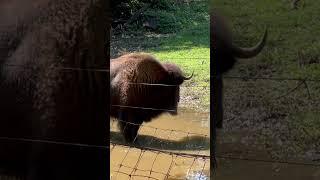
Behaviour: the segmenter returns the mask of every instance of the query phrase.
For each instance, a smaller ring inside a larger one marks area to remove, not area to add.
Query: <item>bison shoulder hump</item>
[[[144,78],[145,81],[146,79],[145,80],[146,77],[148,81],[151,81],[156,82],[161,80],[167,75],[167,71],[166,70],[160,62],[152,56],[150,55],[148,56],[144,56],[137,64],[136,69],[136,73],[139,74],[139,77]]]

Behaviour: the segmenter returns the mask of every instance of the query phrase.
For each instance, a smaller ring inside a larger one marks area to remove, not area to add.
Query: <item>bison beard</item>
[[[216,124],[216,128],[222,128],[223,112],[223,101],[222,97],[223,91],[223,86],[222,75],[232,69],[234,65],[237,61],[236,58],[251,58],[257,56],[262,50],[265,45],[267,37],[267,28],[264,34],[259,42],[254,46],[249,48],[244,48],[235,46],[232,41],[231,33],[228,27],[224,18],[213,12],[211,14],[211,26],[212,38],[211,36],[212,45],[211,49],[213,50],[212,55],[213,53],[213,59],[215,62],[216,67],[214,67],[214,73],[217,78],[215,82],[215,86],[219,86],[211,89],[216,93],[215,96],[218,100],[217,99],[218,104],[214,108],[216,114],[215,115],[217,119]]]
[[[184,77],[182,72],[178,66],[170,63],[166,63],[162,64],[151,55],[144,53],[131,53],[111,60],[110,67],[111,89],[111,116],[119,120],[119,127],[124,137],[127,142],[135,142],[140,125],[144,122],[149,122],[154,118],[165,112],[175,115],[177,114],[177,108],[179,100],[179,86],[186,80],[190,79],[192,75],[188,78]]]

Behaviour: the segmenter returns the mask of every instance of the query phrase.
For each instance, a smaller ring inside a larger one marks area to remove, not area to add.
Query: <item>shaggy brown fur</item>
[[[0,0],[0,109],[1,113],[0,124],[0,137],[43,139],[66,142],[103,145],[106,137],[107,130],[104,126],[108,111],[108,79],[105,73],[90,71],[68,70],[62,68],[91,68],[108,69],[108,62],[106,65],[106,57],[105,42],[109,42],[106,36],[107,23],[108,19],[106,17],[107,5],[105,0]],[[0,140],[0,168],[10,163],[14,166],[18,165],[22,168],[29,167],[31,155],[21,143],[4,142]],[[38,145],[34,142],[31,147],[33,148]],[[38,149],[36,155],[44,151]],[[55,178],[53,174],[47,175],[51,178]],[[47,154],[46,158],[52,156]],[[47,147],[42,144],[42,148]]]
[[[163,113],[168,112],[173,115],[177,114],[177,108],[179,100],[179,87],[184,81],[186,79],[178,66],[170,63],[165,63],[161,64],[159,61],[149,54],[143,53],[131,53],[112,60],[111,61],[110,71],[111,83],[111,116],[120,119],[119,126],[127,142],[131,142],[135,140],[140,125],[144,122],[150,121],[154,118]],[[149,85],[151,84],[163,84],[161,85]]]

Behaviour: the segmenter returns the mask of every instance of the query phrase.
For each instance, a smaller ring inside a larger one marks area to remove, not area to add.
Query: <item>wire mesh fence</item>
[[[192,178],[197,179],[203,179],[208,176],[209,164],[208,162],[210,158],[209,156],[184,154],[180,153],[174,153],[162,152],[158,150],[148,149],[149,148],[142,149],[138,149],[126,146],[121,148],[126,148],[130,154],[127,153],[125,157],[118,165],[118,167],[111,176],[111,179],[126,179],[122,177],[124,176],[128,178],[133,177],[144,177],[152,179],[185,179],[185,173],[188,179]],[[128,166],[128,159],[135,159],[136,164],[132,167]],[[111,153],[116,155],[117,147],[118,145],[111,145]],[[183,172],[179,178],[179,174],[173,174],[178,171]],[[187,168],[188,172],[180,171]]]
[[[210,146],[209,130],[207,126],[207,133],[203,133],[203,127],[193,127],[198,123],[185,123],[184,127],[195,128],[194,132],[190,132],[182,127],[178,125],[174,127],[172,125],[168,128],[158,128],[159,124],[151,125],[145,124],[140,127],[138,134],[139,144],[128,144],[121,141],[120,132],[115,130],[116,123],[113,119],[110,127],[114,130],[111,133],[110,147],[111,163],[111,179],[130,179],[131,177],[151,179],[185,179],[186,177],[189,179],[208,179],[210,176],[209,172],[210,168],[209,164],[210,160],[209,150]],[[173,121],[176,121],[173,123],[182,123],[184,120],[172,119],[166,116],[157,121],[165,121],[167,118],[167,122],[160,122],[164,126]]]

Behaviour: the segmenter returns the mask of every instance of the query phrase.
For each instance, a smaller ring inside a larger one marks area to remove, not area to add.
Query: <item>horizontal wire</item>
[[[182,2],[183,3],[197,2],[209,2],[209,0],[186,0]],[[182,3],[181,2],[180,0],[179,3]]]
[[[320,82],[320,79],[315,79],[301,78],[297,78],[279,77],[257,77],[239,76],[222,76],[223,79],[240,79],[244,80],[248,79],[257,80],[266,80],[285,81],[297,81],[316,82]],[[49,69],[67,70],[84,71],[89,71],[106,72],[110,72],[110,70],[106,69],[88,68],[83,68],[65,67],[50,67]],[[30,66],[19,65],[9,64],[3,64],[2,66],[21,67],[25,68],[29,68],[31,69],[35,67]],[[160,85],[169,86],[173,86],[171,85],[161,84],[143,83],[138,83],[141,84]],[[209,76],[207,77],[220,78],[220,76],[219,76]],[[135,83],[130,83],[133,84]]]
[[[209,83],[208,85],[203,85],[199,86],[201,85],[191,86],[185,86],[179,85],[165,84],[149,83],[139,83],[129,82],[128,84],[140,85],[151,86],[163,86],[172,87],[176,87],[178,86],[182,88],[186,88],[197,87],[209,88],[210,87]]]
[[[294,78],[276,78],[258,77],[254,77],[236,76],[222,76],[222,79],[239,79],[244,80],[248,79],[253,80],[265,80],[282,81],[302,81],[303,83],[308,82],[320,82],[320,79],[312,79]],[[175,85],[165,84],[147,83],[135,83],[131,82],[128,84],[137,84],[155,86],[173,86],[188,87],[186,88],[193,87],[210,87],[209,85],[195,86],[185,86]],[[212,77],[221,78],[218,76],[210,76]]]
[[[250,158],[234,157],[230,156],[216,155],[216,158],[221,158],[228,159],[239,160],[255,162],[258,162],[273,163],[285,164],[296,165],[309,166],[320,167],[320,164],[304,163],[289,161],[281,161],[271,160],[255,159]]]
[[[110,72],[110,70],[106,69],[90,68],[83,68],[67,67],[48,67],[48,69],[66,70],[82,71],[89,71],[104,72]],[[18,67],[30,69],[34,69],[34,67],[30,66],[20,65],[8,64],[4,64],[0,66]]]
[[[163,109],[155,108],[141,107],[135,106],[121,105],[112,105],[110,106],[124,108],[140,109],[149,110],[162,111],[166,111],[175,112],[175,110],[169,109]]]
[[[280,78],[274,77],[276,78],[264,77],[254,77],[238,76],[222,76],[223,79],[240,79],[244,80],[248,79],[259,80],[266,80],[283,81],[303,81],[316,82],[320,82],[320,79],[315,79],[299,78],[289,78],[283,77],[285,78]],[[218,76],[209,76],[215,78],[221,78]]]
[[[116,121],[125,122],[123,123],[134,125],[140,125],[140,126],[154,129],[158,130],[167,131],[173,132],[177,132],[193,135],[197,135],[205,137],[209,137],[208,136],[207,134],[196,133],[188,132],[180,130],[167,129],[163,128],[159,128],[151,126],[140,124],[135,123],[131,122],[129,122],[117,119],[118,120],[114,120]]]
[[[0,137],[0,141],[1,140],[18,141],[25,142],[39,143],[54,144],[61,145],[74,146],[95,148],[108,149],[109,149],[109,146],[92,145],[88,144],[75,143],[71,143],[58,141],[45,140],[35,139],[19,138],[4,137]]]
[[[166,86],[170,87],[175,86],[173,87],[179,86],[181,85],[174,85],[168,84],[164,84],[150,83],[137,83],[129,82],[128,84],[142,85],[151,86]]]
[[[162,58],[158,58],[163,62],[168,62],[165,60],[177,60],[190,59],[201,60],[205,59],[210,60],[210,57],[205,57],[201,58],[197,57],[193,58],[194,57],[187,57],[183,58],[185,57],[178,58],[164,57],[160,57]],[[111,59],[116,59],[116,58],[121,56],[118,56],[110,58]]]
[[[142,107],[137,106],[121,105],[115,105],[111,104],[111,106],[121,108],[127,108],[138,109],[149,110],[160,111],[164,111],[175,112],[175,110],[171,109],[162,109],[158,108]],[[192,114],[208,114],[208,112],[189,112]]]
[[[153,172],[161,174],[160,173],[163,175],[167,175],[165,173],[154,171],[151,169],[150,170],[144,169],[139,169],[135,168],[139,171],[148,172]],[[121,165],[122,167],[131,168],[129,169],[134,169],[134,167],[129,166],[122,164]]]
[[[163,175],[168,175],[168,174],[161,172],[155,171],[151,169],[149,170],[140,168],[138,169],[139,168],[134,168],[130,166],[124,165],[122,164],[121,166],[132,169],[136,169],[136,170],[144,172],[148,172],[155,173]]]
[[[187,57],[175,58],[167,57],[163,57],[159,59],[164,59],[162,60],[167,59],[210,59],[210,57]]]
[[[47,143],[51,144],[66,145],[72,146],[89,147],[108,149],[110,148],[107,146],[101,146],[85,144],[73,143],[60,142],[56,141],[43,140],[39,140],[20,138],[19,138],[0,137],[0,139],[5,140],[17,141],[30,142]],[[320,164],[303,163],[286,161],[282,161],[266,160],[258,159],[242,158],[238,157],[226,156],[217,155],[216,157],[219,158],[232,159],[250,161],[255,161],[271,163],[275,163],[290,164],[297,165],[314,166],[318,167]],[[180,156],[187,157],[194,157],[207,159],[211,157],[206,155],[201,155],[186,153],[180,153],[170,152],[158,149],[138,146],[134,146],[134,147],[146,150],[151,151],[159,152],[167,154]],[[111,141],[109,142],[115,146],[118,145],[123,146],[127,146],[127,145],[116,143],[112,143]],[[193,133],[188,133],[191,134]]]
[[[209,159],[210,161],[210,155],[203,155],[187,153],[175,152],[168,151],[154,148],[148,147],[144,147],[136,145],[131,145],[129,146],[125,144],[121,143],[115,143],[111,141],[110,140],[110,144],[117,146],[128,147],[133,147],[138,149],[145,150],[153,152],[159,152],[165,154],[173,155],[181,157],[192,158],[202,159],[207,160]]]
[[[129,176],[131,180],[131,177],[144,177],[149,179],[160,180],[162,180],[151,176],[141,175],[130,174],[125,172],[123,172],[119,170],[118,171],[114,171],[112,172],[119,173]]]
[[[58,69],[65,70],[69,70],[84,71],[88,71],[103,72],[110,72],[110,70],[106,69],[99,69],[85,68],[69,68],[71,67],[67,68],[69,67],[65,67],[63,68],[55,68]]]

